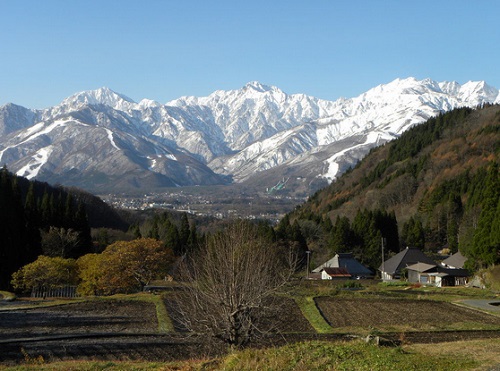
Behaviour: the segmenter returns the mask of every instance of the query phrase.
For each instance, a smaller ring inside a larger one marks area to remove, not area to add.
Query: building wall
[[[322,271],[321,274],[321,279],[324,280],[330,280],[333,278],[324,271]]]

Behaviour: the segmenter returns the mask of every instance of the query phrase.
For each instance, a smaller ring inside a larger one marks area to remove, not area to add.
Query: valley
[[[291,211],[298,205],[308,200],[304,193],[298,193],[288,187],[272,190],[270,188],[260,189],[238,185],[227,185],[225,186],[208,186],[173,188],[167,188],[144,194],[130,193],[111,194],[99,195],[99,197],[114,208],[128,210],[146,210],[150,209],[183,212],[201,217],[211,217],[221,219],[232,219],[236,218],[269,220],[273,224],[277,223],[285,214]]]

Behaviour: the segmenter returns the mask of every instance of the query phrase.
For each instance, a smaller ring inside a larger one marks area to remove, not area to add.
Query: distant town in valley
[[[297,205],[301,204],[307,200],[307,196],[291,194],[284,189],[270,193],[268,190],[264,192],[255,192],[241,187],[221,186],[212,188],[208,193],[206,187],[194,187],[170,188],[166,190],[146,193],[141,195],[135,194],[112,194],[98,195],[103,201],[117,209],[134,210],[163,209],[186,213],[199,216],[214,217],[220,219],[233,218],[269,220],[273,225],[278,222],[285,214],[293,210]]]

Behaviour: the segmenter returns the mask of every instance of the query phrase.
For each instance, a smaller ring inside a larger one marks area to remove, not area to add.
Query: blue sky
[[[325,99],[334,100],[340,97],[354,97],[373,87],[400,77],[431,78],[438,81],[451,80],[464,83],[470,80],[482,80],[500,89],[500,1],[424,0],[344,0],[286,0],[220,1],[204,0],[161,1],[157,0],[0,0],[0,105],[11,102],[30,108],[43,108],[55,105],[73,93],[106,86],[137,101],[146,98],[164,103],[184,95],[205,96],[218,89],[236,89],[253,80],[278,87],[288,93],[303,93]]]

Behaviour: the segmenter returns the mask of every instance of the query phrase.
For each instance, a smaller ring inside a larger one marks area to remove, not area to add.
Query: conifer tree
[[[184,251],[187,250],[187,247],[190,234],[190,225],[188,220],[187,213],[183,213],[181,217],[181,219],[179,231],[179,237],[181,246]]]
[[[19,268],[25,262],[26,256],[25,252],[26,244],[25,237],[26,235],[24,214],[24,210],[18,186],[14,176],[4,167],[0,172],[0,287],[6,288],[9,284],[11,274]]]
[[[354,239],[353,233],[350,226],[350,222],[348,218],[344,216],[343,217],[337,216],[335,224],[331,231],[330,235],[329,244],[330,250],[334,253],[350,252],[354,247]]]
[[[469,253],[479,267],[486,267],[500,262],[500,244],[499,231],[492,229],[500,223],[496,220],[500,214],[498,213],[500,198],[500,180],[499,167],[497,163],[493,163],[489,169],[486,181],[483,201],[481,205],[481,212],[476,230],[474,234],[473,245]]]
[[[64,220],[67,228],[68,227],[74,228],[75,219],[74,200],[71,194],[72,193],[68,193],[66,197],[66,199],[64,209]]]
[[[26,195],[24,210],[26,225],[26,235],[27,253],[26,260],[30,262],[34,261],[42,252],[41,246],[40,225],[40,219],[34,192],[34,183],[31,181]]]
[[[150,238],[158,240],[160,237],[159,232],[158,221],[156,217],[153,221],[153,223],[148,233],[147,237]]]
[[[40,207],[41,221],[41,226],[45,228],[49,227],[51,222],[52,216],[50,205],[50,197],[48,193],[47,189],[45,189],[42,198]]]
[[[452,192],[449,196],[448,201],[447,229],[447,236],[448,248],[454,253],[458,251],[458,242],[459,226],[459,222],[462,217],[463,212],[463,208],[460,195],[456,192]]]
[[[176,256],[180,256],[184,254],[183,245],[182,247],[179,232],[176,226],[170,219],[166,219],[163,224],[163,233],[162,239],[166,247],[172,249]]]
[[[91,230],[88,221],[85,205],[81,200],[79,200],[77,210],[75,216],[74,229],[79,232],[79,240],[80,242],[78,246],[74,251],[75,251],[73,256],[70,256],[76,258],[85,254],[92,252],[92,245]]]
[[[196,224],[193,222],[190,227],[190,232],[188,242],[188,246],[190,250],[193,250],[197,248],[198,242],[198,235],[197,231]]]

